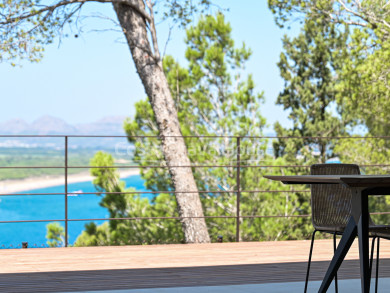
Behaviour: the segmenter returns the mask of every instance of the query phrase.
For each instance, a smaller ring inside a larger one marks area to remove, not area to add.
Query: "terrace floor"
[[[187,293],[202,292],[303,292],[303,284],[305,277],[310,241],[284,241],[280,242],[253,242],[202,244],[101,247],[16,249],[0,250],[0,292],[119,292],[183,292],[183,287]],[[332,240],[316,240],[314,249],[311,276],[310,291],[315,292],[319,286],[333,252]],[[339,270],[340,290],[343,286],[347,289],[339,292],[356,292],[360,286],[357,240]],[[390,241],[382,240],[380,255],[380,273],[379,288],[388,289],[390,285]]]

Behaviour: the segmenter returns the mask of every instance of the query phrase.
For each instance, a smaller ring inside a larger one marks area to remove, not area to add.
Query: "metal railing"
[[[69,157],[69,138],[129,138],[129,136],[87,135],[0,135],[0,139],[5,138],[60,138],[64,139],[63,143],[64,149],[64,166],[0,166],[0,170],[3,169],[64,169],[64,192],[54,193],[0,193],[0,196],[16,196],[39,195],[64,195],[64,218],[56,219],[23,220],[5,221],[0,221],[0,224],[9,223],[61,222],[64,222],[65,228],[65,247],[67,247],[69,238],[68,227],[68,222],[84,221],[146,220],[173,219],[181,220],[187,217],[176,217],[172,216],[162,217],[133,217],[111,218],[93,218],[69,219],[68,214],[68,195],[76,193],[68,191],[68,169],[114,168],[122,169],[141,168],[167,168],[171,167],[194,168],[210,168],[214,167],[223,168],[232,168],[236,169],[235,180],[236,178],[236,190],[210,190],[188,191],[175,191],[171,190],[159,191],[138,191],[104,192],[83,192],[83,194],[93,194],[100,195],[108,193],[113,194],[154,194],[167,193],[171,194],[186,193],[204,193],[211,194],[236,193],[236,214],[229,216],[215,216],[191,217],[192,218],[216,218],[235,219],[236,225],[235,233],[236,241],[240,241],[240,219],[253,218],[289,218],[310,217],[310,214],[294,215],[242,215],[240,210],[242,193],[271,193],[298,192],[302,193],[311,192],[307,190],[241,190],[241,174],[240,170],[243,168],[308,168],[311,166],[305,165],[254,165],[242,164],[241,157],[241,143],[243,139],[309,139],[313,140],[326,139],[390,139],[390,136],[354,137],[348,137],[344,136],[336,137],[285,137],[263,136],[183,136],[183,138],[228,138],[236,141],[236,164],[208,165],[200,164],[171,166],[163,165],[123,165],[101,166],[70,166],[68,161]],[[390,164],[362,164],[361,167],[390,167]],[[135,139],[156,138],[162,138],[158,136],[131,136]],[[390,212],[381,212],[376,214],[390,214]]]

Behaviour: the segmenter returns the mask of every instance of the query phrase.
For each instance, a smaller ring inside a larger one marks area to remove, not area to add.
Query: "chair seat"
[[[390,240],[390,225],[379,225],[372,223],[370,223],[369,227],[369,231],[370,237],[376,237],[389,238]],[[320,226],[322,227],[316,227],[315,226],[316,230],[323,232],[330,233],[342,234],[344,232],[345,228],[344,226],[336,226],[324,227]]]
[[[314,226],[315,229],[321,232],[329,233],[334,234],[334,233],[338,234],[342,234],[344,231],[345,230],[345,226],[325,226],[317,227],[319,226]]]
[[[388,225],[370,225],[369,230],[370,236],[373,237],[373,236],[378,237],[390,239],[390,226]]]

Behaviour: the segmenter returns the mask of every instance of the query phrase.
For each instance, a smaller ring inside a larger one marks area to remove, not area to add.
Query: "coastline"
[[[41,176],[37,177],[32,177],[23,179],[11,180],[6,180],[0,181],[0,193],[12,193],[23,192],[29,190],[38,189],[61,185],[64,185],[64,176]],[[92,181],[93,177],[87,172],[83,172],[81,173],[68,175],[68,184],[88,181]],[[139,175],[139,169],[131,169],[129,170],[125,170],[119,171],[120,175],[120,178],[123,178],[136,175]]]

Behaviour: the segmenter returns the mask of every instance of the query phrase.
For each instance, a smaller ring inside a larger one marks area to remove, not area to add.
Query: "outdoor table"
[[[352,214],[341,238],[339,244],[325,275],[320,288],[318,292],[326,292],[329,287],[354,240],[358,235],[361,283],[362,292],[367,293],[370,289],[369,249],[369,222],[368,199],[369,195],[390,195],[390,175],[302,175],[296,176],[264,176],[265,178],[282,182],[285,184],[342,184],[351,190],[352,196]]]

